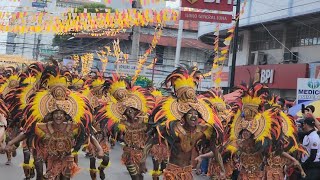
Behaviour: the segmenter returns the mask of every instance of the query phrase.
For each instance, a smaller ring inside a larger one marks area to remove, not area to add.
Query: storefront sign
[[[185,11],[181,11],[180,19],[183,20],[199,21],[206,22],[212,22],[227,23],[231,23],[232,21],[232,15],[224,14],[207,13],[201,12]]]
[[[310,76],[308,77],[313,78],[320,79],[320,63],[310,63],[309,66],[310,70],[309,70],[310,72]]]
[[[251,82],[251,80],[260,79],[260,82],[267,84],[270,88],[277,89],[289,89],[296,90],[297,86],[297,78],[308,78],[309,75],[308,72],[309,67],[308,64],[278,64],[276,65],[261,65],[239,66],[236,67],[235,78],[235,85],[239,85],[243,82],[247,84]],[[260,69],[259,74],[257,74],[257,69]]]
[[[320,79],[306,78],[298,78],[297,83],[297,103],[299,104],[308,101],[320,100]]]
[[[219,10],[217,11],[226,11],[230,12],[233,11],[233,0],[182,0],[182,4],[181,7],[186,7],[198,9]]]
[[[260,81],[261,83],[265,83],[270,84],[268,83],[272,84],[273,83],[274,75],[274,70],[272,69],[262,69],[260,73]]]
[[[137,68],[137,65],[135,64],[117,64],[116,67],[117,72],[121,74],[132,75],[134,75]],[[141,73],[140,71],[140,75],[145,75],[145,68],[142,68]]]

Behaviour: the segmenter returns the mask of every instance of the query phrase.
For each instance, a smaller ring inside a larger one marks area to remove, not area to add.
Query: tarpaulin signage
[[[299,104],[308,101],[320,100],[320,79],[308,78],[298,78],[297,83],[297,103]]]

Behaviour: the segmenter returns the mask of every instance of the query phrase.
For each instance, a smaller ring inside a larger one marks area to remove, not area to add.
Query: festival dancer
[[[145,160],[146,162],[147,153],[145,149],[147,138],[147,122],[148,118],[147,113],[153,106],[153,102],[152,97],[146,90],[141,88],[142,87],[134,86],[130,87],[125,81],[118,76],[114,74],[112,79],[107,80],[106,88],[111,96],[110,101],[107,103],[105,112],[109,124],[121,123],[124,127],[124,141],[125,145],[123,148],[122,161],[127,168],[130,175],[133,180],[139,180],[143,179],[143,175],[146,171]]]
[[[172,97],[169,97],[164,100],[160,108],[153,113],[152,117],[157,124],[156,128],[158,132],[158,135],[168,141],[170,148],[170,153],[169,162],[164,172],[164,180],[189,180],[193,179],[192,172],[192,162],[196,145],[201,139],[203,142],[210,141],[210,147],[214,154],[216,159],[221,167],[221,177],[225,173],[221,156],[216,146],[220,144],[222,140],[222,126],[220,121],[210,105],[202,98],[196,97],[196,88],[198,80],[193,77],[195,77],[193,73],[189,73],[185,68],[179,68],[171,73],[166,79],[166,84],[173,87],[176,98]]]
[[[6,68],[5,69],[5,74],[4,72],[5,81],[0,87],[0,94],[1,98],[5,101],[3,101],[6,107],[8,108],[9,112],[10,112],[9,108],[10,102],[8,102],[5,100],[10,92],[19,86],[19,83],[20,79],[18,73],[18,71],[13,67],[8,67]],[[16,126],[11,125],[12,121],[11,113],[9,113],[7,115],[7,121],[6,138],[6,142],[7,142],[14,137],[19,133],[19,128]],[[14,150],[10,152],[6,152],[7,158],[7,160],[6,165],[10,165],[11,163],[12,156],[16,156],[16,150]]]
[[[241,166],[239,178],[237,179],[246,180],[255,180],[267,178],[265,163],[268,158],[270,159],[269,155],[274,153],[288,158],[292,160],[297,167],[299,163],[287,154],[282,152],[282,134],[281,123],[275,118],[272,110],[264,110],[263,107],[266,101],[266,96],[268,95],[268,91],[267,87],[259,83],[254,83],[251,87],[244,91],[245,96],[242,99],[242,111],[238,111],[231,126],[230,140],[236,142],[232,145],[237,149]],[[273,175],[268,177],[274,177]],[[272,164],[270,164],[272,168]]]
[[[95,130],[94,135],[95,133],[95,136],[99,142],[101,147],[103,148],[104,154],[103,160],[99,166],[98,171],[96,168],[96,150],[93,144],[89,142],[89,146],[88,146],[87,150],[90,160],[90,175],[92,180],[96,180],[96,172],[99,171],[99,175],[101,180],[105,179],[105,175],[104,170],[109,164],[109,153],[110,147],[109,149],[108,139],[100,125],[101,122],[100,119],[98,111],[104,107],[103,105],[107,103],[109,101],[108,100],[103,90],[103,85],[105,81],[103,75],[99,72],[97,72],[96,76],[89,79],[85,82],[86,86],[84,90],[83,89],[82,94],[86,96],[90,103],[94,111],[94,115],[93,113],[94,119],[93,126]]]
[[[47,162],[47,172],[45,178],[54,179],[61,176],[67,179],[72,175],[65,172],[66,168],[72,164],[71,159],[73,159],[72,153],[76,153],[83,143],[83,142],[88,135],[99,151],[99,156],[103,156],[103,152],[99,144],[91,133],[92,125],[91,127],[92,111],[86,99],[79,93],[67,89],[69,84],[66,77],[60,74],[59,68],[56,66],[48,66],[43,73],[41,79],[40,84],[41,90],[37,92],[31,97],[30,102],[25,111],[27,116],[24,125],[24,130],[21,134],[7,144],[7,149],[11,149],[13,143],[17,143],[26,138],[33,141],[33,149],[37,174],[37,179],[43,179],[43,162]],[[63,130],[71,130],[66,133],[65,131],[61,132],[61,128],[67,128]],[[56,163],[59,161],[66,161],[65,163]],[[70,164],[66,164],[67,160]]]
[[[155,138],[156,134],[152,132],[152,125],[154,125],[154,122],[150,122],[150,120],[154,120],[151,118],[149,118],[149,124],[151,128],[148,132],[150,133],[149,137],[154,139],[156,142],[151,143],[154,144],[150,150],[150,154],[152,158],[153,164],[153,170],[151,174],[153,179],[154,180],[158,180],[160,175],[162,174],[164,169],[165,169],[169,159],[170,153],[169,147],[167,141],[163,139],[159,136],[156,136],[159,138]],[[161,104],[165,97],[163,97],[161,91],[155,90],[150,90],[152,95],[153,95],[155,103],[155,107],[160,107],[159,105]],[[152,111],[157,111],[157,108],[153,108],[153,110],[149,113],[152,114]]]
[[[223,136],[223,142],[221,146],[219,146],[219,152],[221,152],[226,173],[225,176],[226,178],[231,179],[231,177],[234,171],[236,166],[235,163],[232,148],[231,149],[229,145],[230,143],[229,139],[230,131],[230,125],[232,121],[234,114],[234,112],[230,106],[226,104],[223,98],[222,94],[220,90],[215,88],[213,88],[201,94],[201,97],[205,97],[207,101],[210,101],[215,111],[222,123],[224,129]],[[202,162],[204,158],[210,158],[207,175],[213,179],[217,180],[220,179],[219,174],[221,171],[221,169],[218,163],[213,159],[212,159],[214,156],[213,152],[208,152],[197,157],[196,159],[198,162],[198,166]]]
[[[7,95],[5,101],[7,102],[9,110],[11,113],[11,119],[10,126],[18,129],[22,128],[25,121],[24,110],[27,106],[29,102],[30,97],[38,90],[39,86],[39,81],[41,76],[41,72],[43,72],[44,68],[42,64],[38,63],[33,63],[27,67],[26,71],[19,75],[20,80],[19,87],[11,90]],[[22,143],[24,162],[22,167],[25,175],[25,179],[30,179],[35,176],[33,163],[31,160],[31,155],[30,150],[27,144],[26,140]]]
[[[296,168],[300,171],[302,177],[306,177],[305,173],[300,164],[299,161],[294,158],[293,155],[307,153],[301,146],[298,142],[297,135],[298,130],[293,118],[287,114],[283,111],[284,103],[279,103],[279,97],[273,96],[271,100],[268,103],[271,112],[273,112],[273,118],[277,119],[281,123],[282,137],[281,144],[278,143],[272,151],[268,156],[268,157],[265,169],[266,169],[266,178],[269,179],[281,180],[285,178],[286,175],[285,170],[291,167]]]

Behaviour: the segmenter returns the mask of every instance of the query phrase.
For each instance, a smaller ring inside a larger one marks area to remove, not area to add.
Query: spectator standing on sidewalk
[[[304,138],[302,143],[306,150],[307,150],[308,154],[304,154],[301,160],[302,164],[302,166],[307,175],[305,179],[308,180],[319,180],[320,178],[320,138],[315,128],[315,120],[314,118],[309,116],[305,118],[302,122],[302,128],[303,130],[306,134]]]

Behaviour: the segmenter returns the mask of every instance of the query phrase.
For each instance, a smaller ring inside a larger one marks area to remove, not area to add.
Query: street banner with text
[[[201,12],[183,11],[181,11],[181,15],[180,19],[183,20],[199,21],[206,22],[210,22],[227,23],[231,23],[232,21],[232,15],[224,14],[207,13]]]

